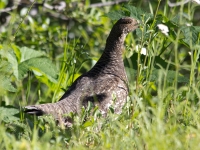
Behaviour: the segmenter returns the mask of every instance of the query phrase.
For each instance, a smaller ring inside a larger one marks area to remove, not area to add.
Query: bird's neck
[[[124,40],[126,36],[125,34],[120,35],[116,35],[111,33],[107,39],[107,41],[105,49],[102,55],[98,61],[95,65],[90,71],[91,74],[95,76],[98,75],[109,74],[114,75],[119,77],[123,80],[126,81],[127,79],[124,67],[124,65],[122,57]]]

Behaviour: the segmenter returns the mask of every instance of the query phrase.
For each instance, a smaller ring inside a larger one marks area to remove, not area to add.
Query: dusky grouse
[[[49,114],[54,116],[56,120],[60,121],[66,125],[67,125],[68,120],[62,116],[71,112],[78,113],[80,112],[82,106],[87,107],[89,101],[98,106],[102,114],[103,114],[105,117],[110,106],[113,106],[115,113],[121,113],[122,108],[126,101],[128,93],[127,78],[122,57],[123,50],[123,46],[126,35],[130,32],[134,30],[138,27],[138,22],[134,19],[129,17],[125,17],[118,20],[113,27],[107,39],[105,49],[102,55],[98,61],[91,70],[77,78],[71,86],[60,99],[57,103],[50,103],[38,105],[28,106],[25,107],[25,112],[29,114],[41,115],[45,114]]]

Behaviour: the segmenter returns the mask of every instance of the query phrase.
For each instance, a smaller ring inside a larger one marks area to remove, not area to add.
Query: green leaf
[[[18,62],[19,63],[21,59],[21,53],[19,47],[13,44],[11,46],[13,51],[14,51],[16,57]]]
[[[90,120],[92,121],[89,120],[87,121],[83,124],[83,126],[84,128],[94,125],[94,120]]]
[[[192,26],[194,27],[196,31],[200,33],[200,26]]]
[[[23,62],[19,64],[19,79],[22,79],[29,69],[30,70],[37,71],[37,72],[43,74],[41,75],[46,75],[52,82],[56,82],[58,78],[58,75],[57,70],[55,66],[50,59],[49,59],[45,57],[42,57],[38,58],[32,58]]]
[[[12,70],[12,65],[7,61],[0,59],[0,70],[1,74],[2,72],[6,74],[10,74],[11,68]]]
[[[21,62],[25,61],[29,59],[38,57],[45,56],[45,53],[41,51],[37,51],[27,47],[22,47],[21,49],[20,47],[21,57],[20,63]]]
[[[137,37],[141,38],[142,36],[145,40],[149,39],[150,36],[150,32],[149,33],[146,26],[144,26],[142,30],[139,28],[136,29],[136,35],[137,35]],[[143,31],[142,31],[143,30]]]
[[[134,79],[137,75],[137,70],[132,68],[126,67],[125,68],[127,74],[127,78],[128,76],[129,81],[133,80],[133,77]]]
[[[122,7],[123,8],[125,9],[117,11],[112,11],[106,14],[105,16],[109,17],[112,20],[117,20],[123,17],[128,16],[132,17],[138,20],[143,20],[145,21],[149,19],[153,18],[153,15],[149,13],[147,13],[139,8],[137,8],[133,6],[127,4]]]
[[[121,10],[119,11],[113,11],[106,14],[105,16],[109,17],[111,20],[118,20],[123,17],[127,16],[125,11]]]
[[[196,28],[192,26],[183,26],[182,28],[181,26],[181,30],[183,33],[185,38],[183,40],[184,44],[189,47],[191,48],[195,46],[197,44],[199,32],[198,30],[200,29],[197,27]]]
[[[150,81],[157,81],[160,74],[159,75],[160,70],[162,72],[167,68],[169,69],[165,75],[166,75],[166,80],[171,83],[175,81],[174,80],[176,76],[176,71],[172,70],[175,68],[174,65],[170,64],[163,59],[159,56],[149,57],[151,56],[146,56],[142,54],[140,54],[140,63],[146,66],[148,65],[143,63],[145,63],[145,56],[146,58],[146,63],[147,63],[149,59],[154,59],[154,63],[153,66],[154,68],[150,76]],[[130,58],[132,64],[132,68],[128,68],[128,67],[125,68],[127,73],[128,78],[131,79],[137,75],[137,67],[138,53],[134,53]],[[188,83],[189,81],[189,79],[178,73],[177,82],[182,83]],[[146,70],[144,70],[142,74],[144,76],[146,76]],[[127,65],[129,63],[125,61],[125,65]],[[163,69],[160,69],[161,68]]]
[[[173,83],[175,79],[176,75],[176,71],[170,70],[169,70],[165,73],[167,74],[164,74],[165,77],[168,82]],[[154,69],[152,72],[151,76],[150,77],[150,81],[156,81],[158,78],[161,72],[162,74],[163,72],[163,70],[159,69]],[[184,75],[178,74],[177,81],[177,82],[182,83],[188,83],[189,81],[189,79],[188,78],[183,76]]]
[[[169,64],[169,69],[174,69],[174,65],[170,64],[167,63],[164,59],[159,56],[153,56],[155,57],[151,56],[147,56],[142,54],[140,54],[140,63],[146,66],[147,66],[147,64],[148,61],[154,59],[154,63],[153,66],[157,69],[163,68],[167,68]],[[137,63],[138,57],[138,53],[134,53],[130,58],[130,59],[132,63],[132,67],[137,70],[137,66],[138,68]],[[125,61],[125,65],[129,64],[127,63],[129,62]],[[145,62],[146,62],[146,64],[144,64]],[[146,58],[146,61],[145,60]]]
[[[0,74],[0,95],[4,93],[5,90],[12,92],[16,92],[17,91],[13,86],[11,83],[10,78],[9,78],[4,74]]]
[[[13,73],[16,78],[18,78],[18,64],[17,59],[15,55],[12,50],[9,49],[9,47],[5,47],[4,45],[4,49],[0,50],[0,54],[2,58],[6,58],[11,65],[12,67]]]
[[[0,120],[1,120],[7,123],[12,123],[16,121],[20,121],[18,120],[20,119],[14,116],[15,115],[19,113],[19,110],[15,108],[12,108],[0,107]]]
[[[188,15],[184,13],[179,13],[173,17],[170,21],[175,25],[180,26],[180,24],[187,22],[188,22],[188,18],[186,16]]]
[[[57,82],[57,79],[58,77],[56,68],[49,58],[43,57],[41,56],[45,56],[45,53],[40,51],[37,51],[33,49],[25,47],[20,47],[22,48],[18,48],[20,52],[20,54],[18,54],[18,57],[20,57],[20,62],[17,67],[18,69],[18,74],[17,78],[20,79],[22,79],[29,70],[31,70],[33,71],[35,75],[40,76],[44,75],[48,77],[52,82]],[[17,49],[16,51],[15,49],[15,53],[18,53]]]
[[[127,4],[123,6],[125,7],[123,8],[126,8],[130,13],[130,17],[136,18],[138,20],[144,20],[145,21],[152,18],[154,16],[151,14],[146,12],[139,8],[137,8],[133,6]]]

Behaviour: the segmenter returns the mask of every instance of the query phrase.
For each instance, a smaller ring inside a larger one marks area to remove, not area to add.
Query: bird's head
[[[127,34],[132,31],[136,29],[138,27],[138,23],[136,19],[129,17],[125,17],[120,19],[115,23],[115,24],[113,28],[114,30],[114,32],[116,32],[120,34]]]

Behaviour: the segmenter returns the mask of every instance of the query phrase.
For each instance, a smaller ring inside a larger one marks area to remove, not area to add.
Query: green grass
[[[72,27],[66,31],[64,24],[59,24],[53,18],[49,24],[44,13],[40,14],[39,19],[31,18],[35,21],[19,22],[22,24],[10,24],[8,31],[1,33],[0,40],[0,69],[1,73],[0,78],[0,93],[1,97],[0,102],[0,149],[15,149],[17,150],[38,149],[116,149],[175,150],[200,149],[200,112],[199,101],[200,97],[199,54],[199,45],[200,29],[198,25],[195,21],[195,14],[198,7],[193,3],[189,3],[183,6],[178,6],[171,9],[168,5],[160,4],[160,0],[157,4],[151,3],[148,5],[150,14],[137,9],[143,5],[138,1],[136,8],[131,5],[115,6],[108,8],[96,8],[90,9],[86,7],[82,12],[77,7],[70,16],[80,18],[80,22],[74,22],[77,26]],[[103,17],[98,21],[99,14],[105,15],[104,11],[106,11],[111,20],[121,17],[124,13],[140,20],[141,25],[137,31],[126,38],[124,60],[127,73],[129,80],[129,87],[130,91],[128,99],[121,115],[112,114],[112,108],[107,118],[101,117],[97,108],[93,111],[89,108],[83,109],[80,116],[73,115],[75,123],[71,128],[66,129],[56,124],[54,120],[49,116],[35,117],[23,114],[22,107],[29,104],[53,102],[57,101],[59,98],[75,79],[90,68],[100,55],[100,50],[104,49],[105,39],[113,23],[107,18]],[[165,36],[156,26],[161,23],[169,27],[169,36]],[[135,45],[147,48],[147,55],[143,55],[136,51]],[[12,29],[17,29],[16,38],[12,39]],[[48,65],[52,66],[52,71],[50,72],[46,69]],[[71,39],[68,37],[74,32],[75,38]],[[46,29],[41,28],[44,24],[49,27]],[[19,23],[17,18],[11,21]],[[192,26],[186,26],[187,23],[192,23]],[[95,29],[95,33],[90,31]],[[191,55],[187,54],[191,51]]]

